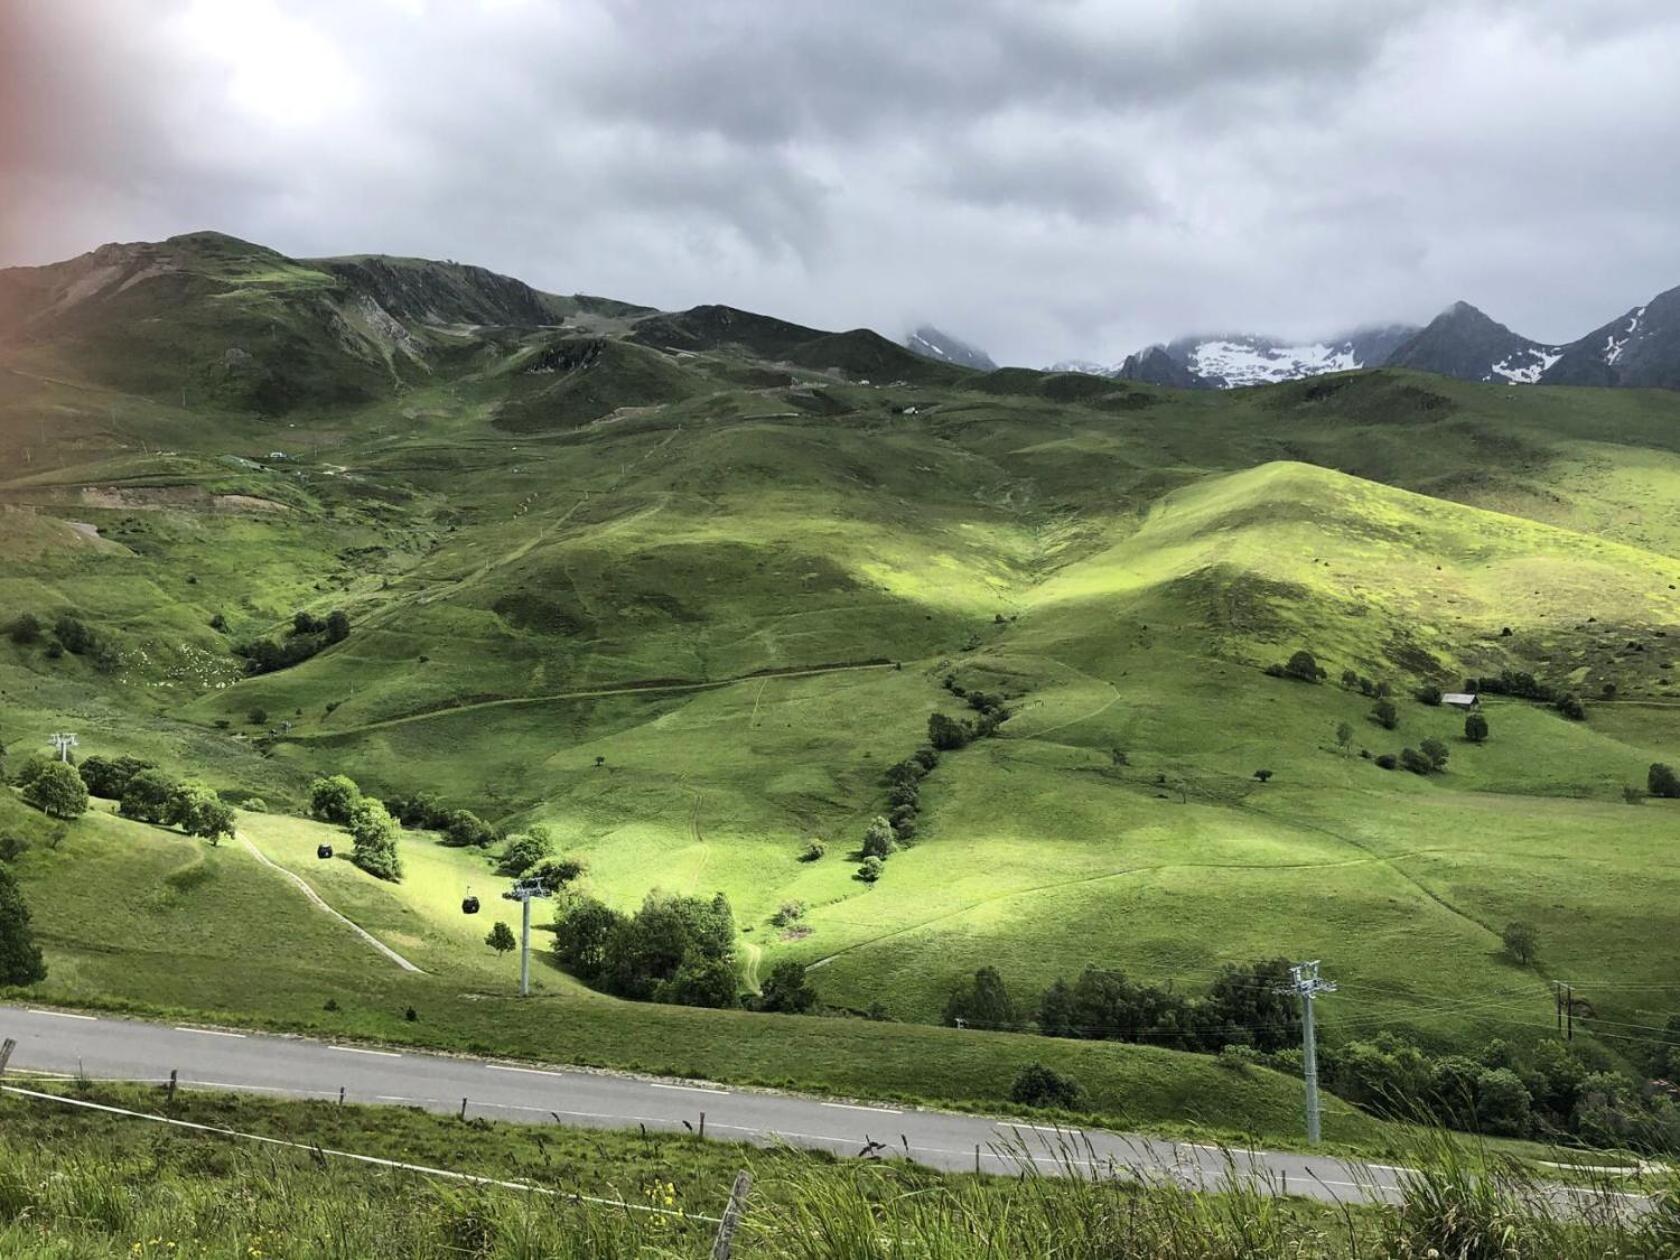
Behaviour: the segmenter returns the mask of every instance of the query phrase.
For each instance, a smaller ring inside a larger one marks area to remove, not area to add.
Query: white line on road
[[[241,1091],[253,1091],[292,1096],[319,1095],[323,1097],[337,1097],[336,1091],[301,1088],[276,1087],[242,1083],[238,1084],[233,1083],[199,1080],[183,1080],[178,1083],[184,1088],[195,1088]]]
[[[186,1026],[175,1026],[175,1030],[179,1031],[230,1038],[244,1039],[246,1034],[219,1030]]]
[[[489,1063],[484,1065],[490,1070],[495,1070],[553,1077],[566,1077],[568,1073],[493,1063]]]
[[[713,1088],[679,1085],[656,1082],[650,1082],[651,1087],[663,1089],[691,1092],[695,1092],[727,1096],[727,1090]]]
[[[333,1044],[326,1047],[331,1050],[383,1057],[402,1057],[398,1052],[381,1051],[357,1047]]]
[[[389,1095],[375,1095],[377,1101],[420,1104],[440,1104],[441,1100],[436,1099]]]
[[[879,1107],[845,1104],[833,1102],[824,1102],[820,1105],[825,1107],[891,1115],[899,1115],[903,1114],[901,1110]]]
[[[25,1008],[33,1014],[53,1016],[61,1018],[88,1021],[95,1021],[97,1017],[86,1015],[40,1008]]]
[[[1047,1133],[1076,1135],[1082,1133],[1082,1130],[1069,1127],[1040,1125],[1016,1121],[998,1121],[998,1127],[1024,1128]]]

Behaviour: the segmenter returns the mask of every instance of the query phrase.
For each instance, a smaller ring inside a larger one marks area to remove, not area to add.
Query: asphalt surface
[[[1016,1173],[1029,1162],[1046,1174],[1122,1172],[1197,1189],[1215,1189],[1239,1179],[1268,1190],[1338,1203],[1395,1200],[1405,1169],[1294,1153],[1238,1150],[1095,1130],[1061,1129],[1029,1121],[823,1099],[722,1086],[325,1042],[296,1037],[177,1026],[0,1004],[0,1038],[18,1042],[5,1081],[26,1086],[32,1073],[162,1083],[176,1070],[181,1088],[254,1092],[289,1097],[337,1100],[363,1104],[411,1106],[446,1114],[464,1114],[525,1123],[671,1132],[701,1132],[710,1139],[814,1148],[849,1157],[904,1158],[942,1169]]]

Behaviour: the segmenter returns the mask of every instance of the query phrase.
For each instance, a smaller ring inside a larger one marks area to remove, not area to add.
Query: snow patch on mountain
[[[1637,331],[1641,320],[1647,308],[1642,306],[1633,311],[1623,335],[1618,339],[1613,332],[1608,334],[1602,357],[1606,365],[1614,365],[1620,358],[1628,342]]]
[[[1505,379],[1510,384],[1537,384],[1543,373],[1561,358],[1566,347],[1537,347],[1513,354],[1492,365],[1487,380],[1493,380],[1495,376]]]
[[[1254,338],[1216,339],[1196,343],[1187,356],[1188,365],[1197,375],[1216,380],[1230,388],[1274,383],[1327,373],[1354,370],[1362,366],[1351,345],[1345,342],[1334,345],[1320,342],[1303,345],[1282,345]]]
[[[905,336],[904,346],[917,355],[932,360],[985,371],[995,370],[997,365],[983,350],[929,325],[922,325]]]

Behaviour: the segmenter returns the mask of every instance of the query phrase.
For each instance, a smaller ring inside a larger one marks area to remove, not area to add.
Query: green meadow
[[[1327,1039],[1396,1029],[1439,1051],[1551,1036],[1558,980],[1591,1005],[1577,1039],[1614,1065],[1680,1009],[1676,801],[1623,799],[1655,761],[1680,762],[1680,410],[1671,394],[1480,386],[1382,370],[1233,393],[1183,393],[1081,377],[848,365],[853,340],[772,352],[718,342],[669,351],[628,329],[631,311],[572,309],[603,348],[580,368],[560,333],[432,331],[431,366],[355,404],[312,400],[274,417],[149,386],[144,372],[34,346],[0,388],[0,608],[84,620],[104,650],[80,656],[0,639],[0,733],[13,764],[67,726],[87,753],[140,755],[263,808],[240,814],[239,838],[216,849],[94,812],[51,845],[41,822],[4,800],[4,823],[35,838],[16,864],[53,972],[41,997],[848,1092],[994,1106],[1025,1057],[1068,1064],[1112,1118],[1283,1134],[1294,1125],[1292,1083],[1156,1049],[936,1029],[952,985],[991,964],[1022,1002],[1090,962],[1197,991],[1227,962],[1314,957],[1343,988],[1320,1008]],[[728,895],[739,925],[744,990],[783,958],[803,962],[827,1006],[895,1023],[637,1007],[589,992],[543,959],[529,1008],[509,999],[517,965],[482,945],[493,920],[515,921],[488,856],[406,833],[400,886],[313,856],[326,828],[301,818],[309,779],[338,771],[383,798],[429,791],[514,833],[541,822],[586,866],[580,889],[626,911],[652,891]],[[964,713],[945,681],[1003,696],[1012,714],[994,736],[947,755],[922,784],[917,835],[872,886],[855,878],[864,827],[887,803],[882,771],[924,742],[931,712]],[[1583,698],[1584,722],[1525,699],[1488,698],[1488,741],[1465,740],[1462,714],[1412,697],[1512,668]],[[337,608],[350,615],[350,637],[287,669],[248,677],[232,646]],[[284,306],[320,279],[259,258],[205,272],[233,301]],[[248,842],[426,971],[402,974],[255,860]],[[1423,778],[1373,762],[1432,736],[1451,750],[1444,772]],[[1392,686],[1399,726],[1384,730],[1343,670]],[[1512,919],[1536,926],[1538,957],[1519,966],[1499,941]],[[1318,685],[1265,674],[1303,648],[1328,675]],[[470,888],[486,913],[459,914]]]

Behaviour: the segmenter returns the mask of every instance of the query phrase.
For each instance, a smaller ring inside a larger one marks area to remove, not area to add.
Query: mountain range
[[[1424,327],[1404,324],[1375,325],[1316,341],[1296,342],[1244,333],[1188,336],[1135,351],[1116,365],[1068,358],[1048,365],[1046,371],[1083,373],[1177,388],[1232,388],[1277,383],[1334,372],[1389,366],[1410,368],[1470,381],[1645,388],[1680,388],[1680,287],[1662,293],[1573,342],[1548,345],[1520,335],[1466,302],[1456,302]],[[987,368],[992,360],[976,348],[923,327],[905,341],[909,350],[940,361]]]

